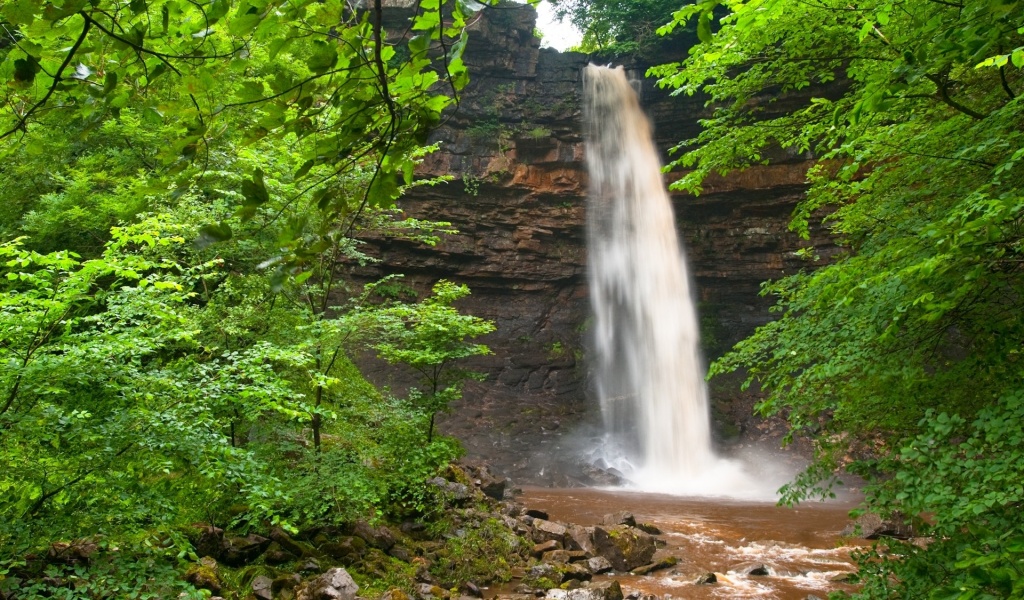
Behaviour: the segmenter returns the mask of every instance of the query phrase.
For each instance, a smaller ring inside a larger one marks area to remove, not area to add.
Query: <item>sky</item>
[[[538,16],[537,27],[543,34],[541,45],[545,47],[551,47],[563,51],[570,47],[578,44],[581,38],[581,33],[568,23],[560,23],[554,18],[552,6],[547,2],[542,2],[537,5]]]

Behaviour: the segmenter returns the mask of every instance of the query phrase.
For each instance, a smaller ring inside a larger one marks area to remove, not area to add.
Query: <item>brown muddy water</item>
[[[832,590],[854,591],[853,587],[831,581],[855,569],[850,559],[851,546],[841,546],[839,533],[849,521],[847,514],[857,503],[853,500],[811,503],[792,508],[780,507],[770,503],[711,498],[694,498],[589,488],[559,489],[527,488],[519,500],[528,507],[547,511],[552,520],[588,526],[599,524],[604,515],[620,511],[632,511],[637,521],[655,524],[664,533],[659,536],[668,545],[659,549],[655,557],[676,556],[679,561],[675,567],[646,576],[614,575],[626,594],[636,591],[664,598],[701,599],[747,599],[805,600],[809,594],[823,598]],[[743,575],[743,566],[764,563],[771,573],[767,576]],[[694,585],[699,575],[715,572],[719,583],[712,585]]]

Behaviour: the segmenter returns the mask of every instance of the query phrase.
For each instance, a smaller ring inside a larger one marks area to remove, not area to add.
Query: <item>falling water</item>
[[[671,204],[664,186],[658,154],[652,142],[650,125],[622,68],[588,66],[584,72],[587,164],[590,176],[588,211],[588,259],[597,364],[594,369],[606,433],[600,459],[624,472],[641,490],[688,494],[747,495],[752,489],[737,464],[716,457],[711,446],[707,392],[699,343],[699,328],[684,257],[677,237]]]

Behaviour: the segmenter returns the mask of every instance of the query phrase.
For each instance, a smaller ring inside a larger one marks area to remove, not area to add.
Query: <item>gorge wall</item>
[[[533,34],[536,13],[527,5],[507,4],[485,9],[472,25],[466,57],[472,80],[448,120],[432,136],[441,148],[420,166],[421,176],[453,175],[456,180],[437,186],[416,188],[399,203],[408,216],[452,222],[459,231],[432,248],[398,240],[369,239],[373,252],[384,260],[368,276],[403,273],[407,285],[423,291],[441,277],[469,285],[473,294],[459,305],[465,311],[495,321],[498,330],[485,340],[494,354],[478,358],[469,366],[488,375],[485,381],[467,383],[465,396],[439,424],[442,430],[462,439],[471,458],[483,458],[517,480],[552,482],[549,460],[574,455],[571,446],[589,422],[599,420],[596,403],[587,402],[586,340],[589,316],[584,232],[586,183],[580,117],[581,70],[588,62],[587,55],[542,49]],[[754,168],[708,183],[700,196],[674,195],[676,218],[692,264],[707,351],[716,355],[769,319],[770,300],[758,296],[760,283],[807,266],[793,254],[802,242],[787,230],[790,213],[803,192],[806,156],[776,156],[773,165]],[[709,115],[701,98],[669,95],[644,78],[640,86],[642,101],[652,119],[659,147],[665,149],[699,133],[698,120]],[[716,425],[722,438],[750,435],[749,400],[741,397],[733,381],[712,386]],[[400,388],[410,383],[371,360],[368,373],[379,383]],[[647,65],[629,64],[628,69],[640,80]],[[818,239],[820,250],[828,253],[828,242]],[[582,470],[571,476],[586,481]],[[564,485],[565,470],[556,470]]]

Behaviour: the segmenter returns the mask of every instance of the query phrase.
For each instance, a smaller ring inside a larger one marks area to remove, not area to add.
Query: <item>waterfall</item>
[[[593,329],[596,362],[592,364],[606,432],[600,451],[602,463],[620,469],[641,490],[688,494],[729,494],[746,484],[737,464],[718,458],[712,450],[705,371],[699,345],[699,326],[685,263],[650,126],[623,69],[589,65],[584,72],[586,155],[590,183],[587,224],[589,285],[594,316]]]

